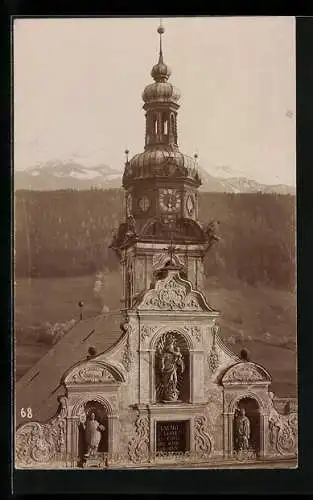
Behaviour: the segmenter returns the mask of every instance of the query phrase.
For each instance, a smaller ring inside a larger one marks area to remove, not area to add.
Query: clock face
[[[148,197],[147,196],[143,196],[139,201],[139,206],[143,212],[146,212],[148,209],[150,205],[150,202]]]
[[[180,207],[181,203],[181,199],[179,191],[174,189],[160,189],[159,200],[161,209],[166,212],[173,212],[177,211]]]
[[[188,195],[187,199],[186,204],[187,211],[189,216],[192,216],[194,214],[195,206],[195,201],[193,196],[192,195]]]

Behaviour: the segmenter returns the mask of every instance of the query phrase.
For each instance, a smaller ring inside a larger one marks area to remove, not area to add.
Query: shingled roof
[[[122,334],[120,327],[121,318],[119,312],[111,312],[78,322],[70,331],[66,334],[17,382],[15,395],[16,401],[16,426],[26,422],[21,417],[21,408],[32,408],[32,419],[36,421],[45,421],[54,415],[58,407],[57,396],[64,393],[64,389],[60,384],[61,377],[72,365],[87,358],[89,348],[94,347],[99,355],[118,341]]]

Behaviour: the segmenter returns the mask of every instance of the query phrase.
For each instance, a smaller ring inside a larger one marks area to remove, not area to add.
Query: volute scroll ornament
[[[150,429],[148,415],[141,415],[138,413],[135,423],[135,437],[132,437],[128,445],[128,454],[131,461],[135,463],[146,462],[149,460],[149,448],[150,444],[149,433]]]
[[[269,443],[273,453],[277,453],[280,455],[295,455],[297,452],[297,444],[298,420],[297,413],[292,413],[288,415],[282,415],[273,409],[269,418]]]
[[[59,407],[58,414],[47,423],[42,424],[38,422],[28,422],[17,429],[16,436],[16,465],[21,467],[26,466],[39,466],[43,464],[47,464],[52,463],[57,454],[65,453],[66,449],[66,427],[67,405],[67,398],[64,396],[59,396]]]
[[[212,444],[211,439],[207,431],[207,421],[206,417],[202,415],[197,415],[194,420],[194,433],[195,449],[196,453],[199,457],[204,459],[210,456],[212,449]]]

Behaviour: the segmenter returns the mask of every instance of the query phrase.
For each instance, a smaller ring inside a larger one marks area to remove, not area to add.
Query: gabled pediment
[[[268,372],[261,366],[257,364],[250,362],[240,362],[233,365],[227,369],[223,376],[221,381],[223,385],[240,384],[267,383],[271,383],[271,378]]]
[[[180,277],[178,270],[173,270],[169,269],[167,276],[163,279],[157,280],[154,288],[144,293],[141,297],[137,306],[139,310],[176,311],[182,311],[217,312],[207,304],[204,296],[201,292],[194,290],[190,282]]]
[[[98,361],[94,361],[92,360],[87,362],[81,363],[68,371],[64,378],[64,383],[66,386],[76,384],[96,384],[121,382],[123,379],[122,375],[117,371],[115,367],[107,365],[108,364]]]

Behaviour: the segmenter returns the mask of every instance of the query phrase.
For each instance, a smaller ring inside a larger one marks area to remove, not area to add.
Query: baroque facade
[[[164,29],[159,27],[160,50],[158,63],[150,71],[154,81],[142,93],[146,121],[145,150],[129,160],[127,150],[123,182],[125,193],[125,219],[111,243],[121,262],[123,286],[121,302],[121,336],[113,345],[101,353],[76,362],[64,372],[59,385],[63,390],[55,416],[44,422],[32,421],[19,425],[16,432],[16,466],[38,468],[114,467],[156,466],[186,463],[191,466],[219,463],[228,464],[235,460],[259,461],[297,457],[297,413],[291,409],[286,415],[277,411],[270,390],[271,376],[263,367],[231,352],[221,339],[218,322],[219,314],[207,301],[203,292],[203,259],[216,239],[213,223],[204,228],[198,221],[198,189],[201,184],[196,157],[189,157],[179,151],[177,123],[179,91],[168,81],[171,73],[163,59],[162,40]]]

